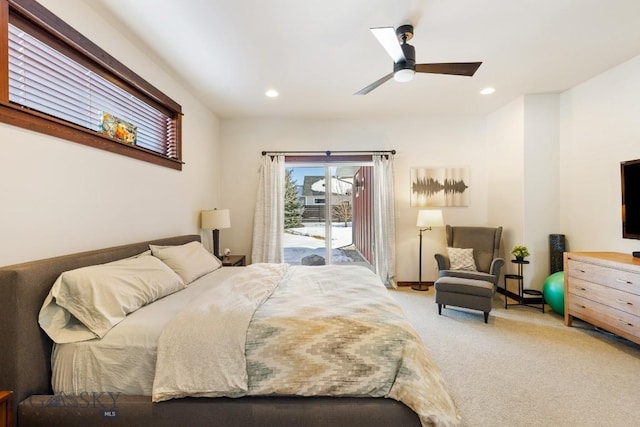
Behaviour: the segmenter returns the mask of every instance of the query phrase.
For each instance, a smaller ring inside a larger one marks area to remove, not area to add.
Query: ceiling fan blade
[[[370,30],[379,42],[391,57],[395,63],[400,61],[405,60],[405,56],[400,46],[396,32],[393,27],[379,27],[375,28],[371,28]]]
[[[354,94],[355,95],[365,95],[372,91],[374,89],[381,85],[393,77],[393,73],[388,73],[390,74],[386,75],[378,80],[367,86]]]
[[[443,63],[421,64],[415,64],[415,71],[423,73],[445,74],[467,76],[473,76],[482,63],[483,62],[472,62],[464,63]]]

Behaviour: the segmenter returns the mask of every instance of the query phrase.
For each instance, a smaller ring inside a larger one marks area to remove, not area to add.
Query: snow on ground
[[[302,227],[289,229],[285,231],[283,244],[284,248],[284,262],[289,263],[300,263],[301,258],[314,254],[325,258],[325,231],[326,231],[324,223],[307,223]],[[348,226],[338,225],[334,226],[331,231],[332,262],[336,263],[351,262],[355,261],[351,257],[347,256],[343,250],[338,249],[352,244],[352,229],[349,222]]]
[[[324,248],[326,243],[325,236],[326,229],[324,223],[309,223],[302,227],[289,229],[285,230],[284,243],[284,247]],[[347,223],[347,227],[340,225],[333,226],[331,232],[332,244],[332,248],[339,248],[352,244],[352,231],[351,224]]]

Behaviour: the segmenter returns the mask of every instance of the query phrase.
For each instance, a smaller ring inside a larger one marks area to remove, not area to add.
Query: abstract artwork
[[[419,167],[415,167],[411,169],[411,197],[410,202],[412,207],[433,207],[456,206],[468,206],[469,198],[469,167],[439,167],[435,168]]]

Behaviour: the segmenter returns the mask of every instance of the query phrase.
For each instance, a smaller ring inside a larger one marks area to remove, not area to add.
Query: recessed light
[[[270,89],[265,92],[265,96],[269,97],[270,98],[274,98],[279,96],[279,94],[277,90],[273,89]]]
[[[493,94],[495,92],[495,88],[491,87],[485,87],[487,88],[483,88],[480,92],[480,94],[485,95]]]

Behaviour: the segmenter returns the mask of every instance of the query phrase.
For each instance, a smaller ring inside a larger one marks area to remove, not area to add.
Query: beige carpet
[[[481,312],[455,308],[443,309],[442,316],[438,316],[433,287],[428,292],[419,292],[403,287],[390,293],[402,307],[441,369],[446,382],[463,418],[463,425],[468,427],[533,426],[626,426],[640,426],[640,346],[596,330],[588,324],[577,320],[572,328],[564,327],[563,317],[551,311],[548,305],[545,314],[529,307],[510,307],[505,311],[503,295],[496,295],[488,324],[484,324]]]

